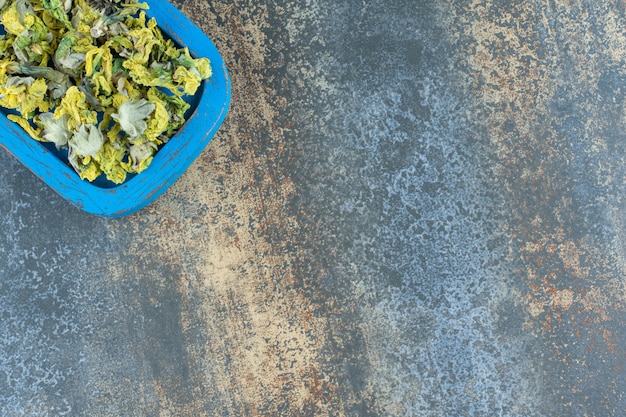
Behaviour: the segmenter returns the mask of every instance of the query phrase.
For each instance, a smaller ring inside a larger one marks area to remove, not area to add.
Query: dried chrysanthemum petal
[[[10,120],[14,122],[24,129],[31,137],[37,140],[40,140],[39,133],[40,135],[40,129],[34,128],[28,120],[18,115],[10,114],[6,117]]]
[[[147,127],[144,133],[146,140],[154,142],[160,145],[162,142],[159,138],[167,129],[169,122],[169,115],[165,103],[156,97],[150,97],[150,103],[154,105],[154,110],[147,122]]]
[[[86,95],[75,86],[71,86],[68,90],[58,106],[54,112],[55,117],[60,117],[65,114],[69,115],[68,124],[69,129],[72,130],[79,128],[83,124],[97,124],[97,112],[91,109],[87,102]]]
[[[94,157],[100,150],[104,142],[104,137],[101,131],[95,125],[89,124],[88,125],[82,124],[77,131],[76,130],[70,139],[69,138],[68,144],[70,148],[79,155],[83,157]]]
[[[45,97],[47,89],[47,85],[44,79],[34,79],[33,77],[13,76],[9,76],[3,85],[0,85],[0,105],[9,108],[18,110],[24,117],[31,117],[36,110],[43,111],[49,110],[49,104]]]
[[[41,0],[42,7],[47,13],[55,19],[63,26],[70,31],[72,29],[72,25],[68,17],[66,8],[64,4],[61,0]]]
[[[167,110],[169,116],[167,129],[165,133],[166,137],[164,141],[165,143],[168,137],[170,136],[184,124],[185,120],[185,114],[190,107],[190,105],[180,97],[175,95],[168,95],[156,88],[153,87],[148,90],[147,95],[148,99],[152,102],[161,102]]]
[[[6,32],[15,35],[20,35],[23,31],[27,29],[21,22],[22,18],[18,9],[19,1],[14,1],[4,12],[2,15],[2,23]]]
[[[26,65],[14,62],[2,61],[4,62],[0,62],[0,74],[5,72],[9,74],[18,74],[40,78],[44,78],[55,83],[65,83],[68,79],[67,75],[50,67],[44,67],[32,65]]]
[[[145,170],[149,166],[159,146],[152,142],[144,142],[144,143],[130,146],[129,154],[130,160],[126,163],[124,165],[128,172],[133,173],[139,173]]]
[[[50,104],[46,99],[47,85],[45,79],[39,78],[31,83],[26,89],[26,93],[19,109],[22,114],[27,117],[32,117],[32,114],[36,111],[48,111],[50,108]]]
[[[121,127],[128,136],[130,141],[132,142],[145,132],[147,125],[147,120],[150,115],[155,109],[155,105],[146,100],[143,99],[135,102],[128,101],[119,106],[118,113],[114,113],[110,116],[119,123]]]
[[[112,181],[114,183],[119,184],[125,181],[127,173],[127,171],[124,167],[123,162],[127,152],[126,148],[122,146],[116,146],[115,142],[105,141],[100,151],[94,158],[99,165],[108,180]]]
[[[78,154],[71,146],[68,153],[68,161],[70,164],[78,174],[80,178],[90,181],[90,182],[96,180],[103,172],[100,167],[97,163],[94,158],[90,157],[83,157]]]
[[[53,113],[48,112],[38,115],[39,124],[42,125],[43,129],[40,135],[43,141],[54,143],[57,149],[59,149],[66,146],[72,134],[68,128],[67,123],[69,115],[65,114],[58,118],[54,117]]]
[[[27,88],[36,80],[31,77],[13,76],[5,77],[5,81],[3,85],[0,85],[0,105],[10,109],[18,109],[25,97]]]

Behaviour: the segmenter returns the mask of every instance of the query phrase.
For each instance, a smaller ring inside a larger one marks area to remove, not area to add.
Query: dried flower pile
[[[209,59],[191,57],[187,49],[179,47],[163,35],[154,19],[147,19],[144,11],[148,6],[135,0],[0,0],[0,15],[5,34],[0,35],[0,105],[12,111],[7,117],[21,126],[36,140],[53,143],[59,149],[67,149],[68,161],[82,179],[93,181],[102,175],[114,183],[123,183],[128,173],[138,173],[147,168],[156,152],[185,122],[184,115],[189,105],[182,97],[195,94],[202,81],[212,76]]]

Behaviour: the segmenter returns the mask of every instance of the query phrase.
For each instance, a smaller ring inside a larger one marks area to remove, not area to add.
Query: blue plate
[[[209,58],[213,74],[209,80],[204,82],[190,101],[191,106],[186,123],[156,154],[150,166],[140,174],[128,177],[124,183],[118,185],[101,178],[92,183],[80,179],[78,175],[67,163],[66,153],[58,152],[52,144],[41,143],[33,139],[20,127],[6,117],[7,111],[0,114],[0,144],[48,185],[63,197],[84,211],[106,217],[121,217],[137,211],[154,201],[178,179],[199,155],[216,133],[226,116],[230,100],[230,81],[225,63],[211,40],[182,13],[168,2],[163,0],[147,0],[150,7],[146,12],[149,17],[154,17],[162,31],[181,46],[188,47],[193,56]]]

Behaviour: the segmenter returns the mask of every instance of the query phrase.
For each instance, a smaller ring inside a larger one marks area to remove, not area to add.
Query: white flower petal
[[[66,114],[59,118],[54,118],[53,113],[43,113],[39,115],[39,119],[44,128],[42,132],[41,136],[45,141],[54,143],[57,148],[58,149],[67,145],[68,141],[71,136],[71,132],[68,130],[67,123],[69,116]]]
[[[155,105],[144,99],[134,102],[126,102],[119,106],[118,113],[112,114],[112,118],[118,122],[123,130],[129,137],[131,141],[143,134],[147,127],[146,121],[155,109]]]
[[[70,149],[77,153],[79,155],[85,157],[89,156],[94,157],[100,150],[104,142],[104,138],[99,129],[95,126],[90,124],[88,125],[82,124],[79,129],[69,140]]]
[[[132,167],[135,171],[141,166],[143,161],[153,156],[158,148],[157,145],[152,142],[146,142],[139,145],[131,145],[129,151],[129,155],[131,159],[132,163]]]

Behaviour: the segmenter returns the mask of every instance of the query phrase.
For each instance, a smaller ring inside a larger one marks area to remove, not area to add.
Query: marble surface
[[[213,39],[230,69],[233,93],[230,112],[221,130],[183,177],[154,204],[131,216],[113,220],[94,217],[72,207],[3,150],[0,159],[0,415],[9,416],[621,416],[626,408],[625,340],[626,174],[626,6],[623,1],[541,1],[303,0],[187,0],[174,3]]]

